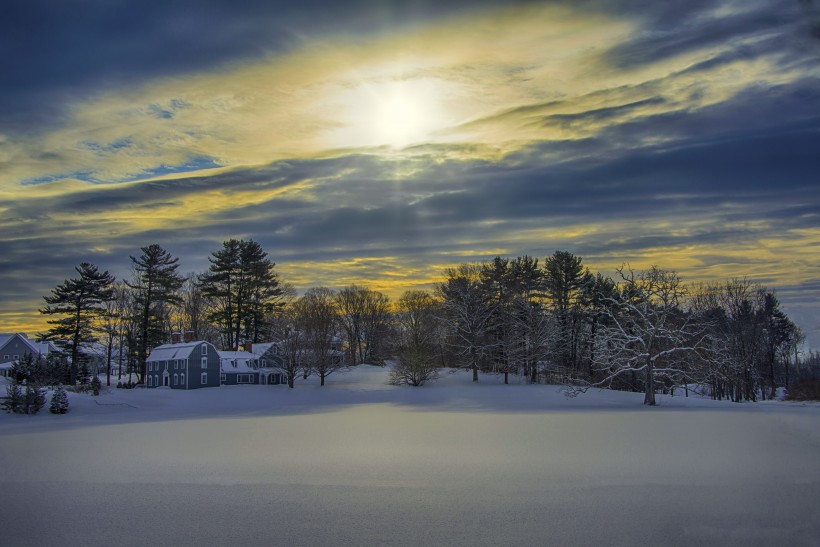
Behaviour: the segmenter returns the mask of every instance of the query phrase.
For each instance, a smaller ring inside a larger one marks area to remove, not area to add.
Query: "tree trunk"
[[[645,396],[644,404],[652,406],[656,405],[653,366],[651,362],[648,361],[646,371]]]

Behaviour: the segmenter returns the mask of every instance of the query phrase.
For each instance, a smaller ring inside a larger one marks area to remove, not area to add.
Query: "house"
[[[172,389],[195,389],[209,387],[218,387],[220,383],[220,361],[218,352],[212,344],[202,341],[162,345],[153,349],[146,361],[146,387],[168,387]]]
[[[56,352],[57,348],[50,342],[36,342],[32,341],[23,333],[0,333],[0,376],[7,377],[9,376],[12,364],[27,354],[37,357],[44,357],[52,352]]]
[[[277,355],[276,348],[279,344],[273,343],[264,344],[246,344],[246,351],[220,351],[221,383],[225,385],[251,384],[278,385],[286,382],[284,371],[279,367],[282,363],[281,349]]]
[[[260,376],[260,383],[271,385],[287,384],[287,377],[283,368],[284,360],[284,356],[281,344],[278,342],[270,342],[268,343],[259,343],[250,345],[250,352],[255,356]]]
[[[220,381],[222,385],[255,384],[260,384],[259,373],[255,356],[251,353],[246,351],[219,351],[220,363]]]

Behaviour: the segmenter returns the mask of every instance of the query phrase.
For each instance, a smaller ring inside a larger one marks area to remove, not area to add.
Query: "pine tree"
[[[69,403],[67,393],[62,385],[58,385],[55,389],[51,399],[49,409],[52,414],[64,414],[68,412]]]
[[[84,262],[74,269],[79,273],[79,278],[68,279],[51,291],[53,295],[44,297],[47,306],[39,311],[43,314],[61,317],[47,321],[52,326],[41,338],[51,340],[70,356],[70,383],[76,382],[79,369],[83,356],[81,351],[83,346],[98,341],[94,334],[96,328],[95,321],[104,312],[103,303],[111,297],[111,286],[115,279],[106,271],[100,272],[95,265]]]
[[[577,368],[579,364],[579,347],[580,343],[578,329],[581,322],[581,313],[580,305],[584,287],[592,283],[593,278],[589,271],[582,265],[582,259],[566,251],[557,251],[551,256],[546,258],[544,265],[546,294],[550,302],[559,327],[559,336],[557,352],[559,361],[567,367]]]
[[[267,258],[267,254],[257,242],[250,240],[241,240],[231,239],[223,242],[223,248],[212,253],[209,270],[200,277],[200,284],[203,295],[217,303],[214,311],[209,315],[209,319],[220,328],[224,336],[223,346],[232,349],[238,348],[243,339],[258,343],[267,324],[267,319],[275,308],[281,305],[284,293],[279,279],[274,270],[275,264]]]
[[[149,349],[162,343],[164,335],[162,317],[162,309],[164,305],[179,303],[179,298],[176,293],[182,286],[184,279],[177,272],[179,258],[174,257],[157,243],[141,248],[142,255],[137,258],[130,256],[134,269],[134,282],[126,284],[135,291],[134,296],[135,315],[139,326],[136,343],[138,381],[143,382],[145,374],[145,364]]]
[[[24,414],[35,414],[39,412],[45,404],[45,390],[35,385],[27,385],[26,388],[24,398]]]
[[[20,384],[13,380],[7,387],[6,392],[6,397],[2,404],[2,408],[8,413],[20,413],[24,404],[24,396]]]

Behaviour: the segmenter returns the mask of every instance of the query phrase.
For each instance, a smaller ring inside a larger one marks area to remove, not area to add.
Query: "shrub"
[[[65,414],[68,410],[68,406],[69,406],[67,393],[62,385],[58,385],[53,393],[49,409],[52,414]]]
[[[15,381],[8,385],[6,391],[6,397],[2,404],[2,408],[8,413],[21,413],[24,402],[24,398],[22,390],[19,384]]]
[[[29,414],[35,414],[39,412],[45,404],[46,399],[45,396],[45,390],[39,387],[40,386],[27,385],[25,392],[25,408],[24,413]]]
[[[802,379],[796,381],[788,388],[787,393],[786,400],[801,401],[805,401],[809,400],[820,401],[820,379]]]

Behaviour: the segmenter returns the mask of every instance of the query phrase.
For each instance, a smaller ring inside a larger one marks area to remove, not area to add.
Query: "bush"
[[[23,408],[24,398],[22,390],[19,384],[15,381],[8,385],[6,391],[6,397],[2,404],[2,408],[8,413],[21,413]]]
[[[803,379],[795,381],[788,389],[787,392],[786,400],[799,401],[806,401],[811,400],[816,401],[820,401],[820,379]]]
[[[68,410],[68,406],[69,406],[67,393],[62,385],[58,385],[53,393],[49,409],[52,414],[65,414]]]
[[[25,408],[24,413],[29,414],[35,414],[39,412],[45,404],[46,399],[45,394],[45,390],[39,387],[40,386],[27,385],[25,392]]]
[[[92,394],[95,396],[99,395],[101,388],[101,383],[98,376],[94,375],[91,381],[91,386]]]

